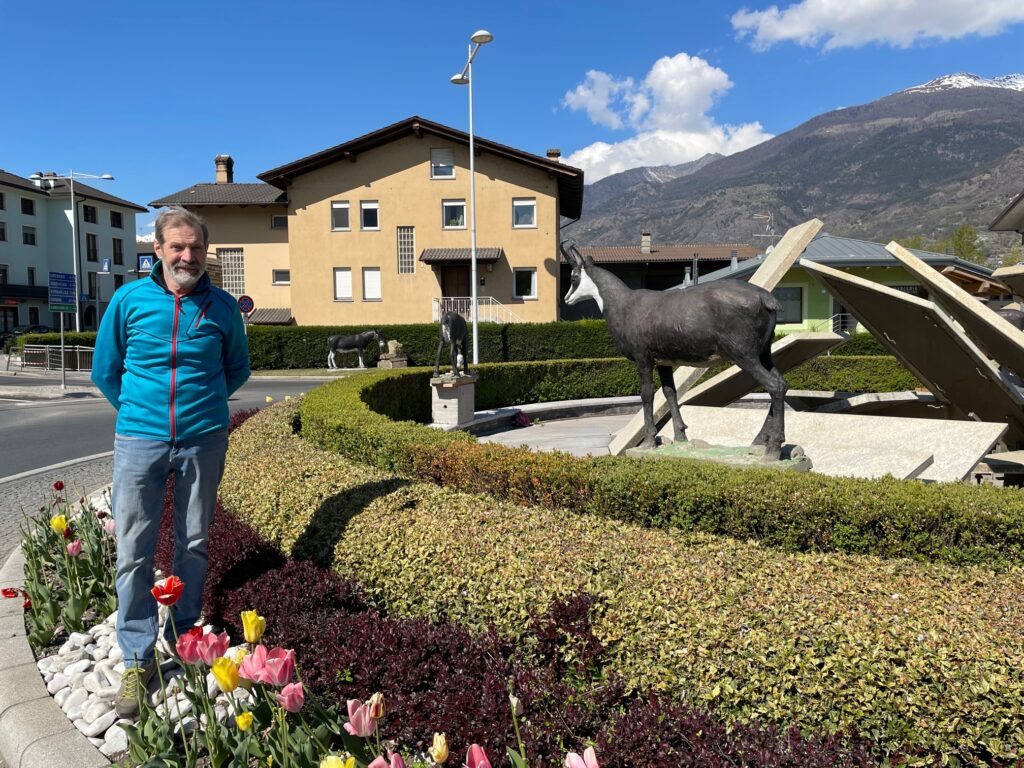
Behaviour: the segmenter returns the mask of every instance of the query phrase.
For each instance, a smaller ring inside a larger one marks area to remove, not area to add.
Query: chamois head
[[[570,288],[565,298],[566,304],[571,305],[588,298],[593,298],[598,305],[599,309],[603,311],[603,302],[598,289],[586,270],[594,265],[592,260],[581,255],[575,245],[570,244],[567,249],[563,243],[560,247],[563,254],[572,267]]]

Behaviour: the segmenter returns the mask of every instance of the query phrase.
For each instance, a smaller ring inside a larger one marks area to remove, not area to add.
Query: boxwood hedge
[[[427,419],[429,369],[375,372],[334,382],[310,393],[301,404],[301,434],[318,446],[376,467],[466,491],[487,493],[518,502],[567,509],[661,528],[723,534],[792,551],[832,551],[1004,567],[1024,561],[1024,500],[1017,489],[944,484],[931,485],[887,479],[871,480],[779,472],[755,468],[741,470],[698,461],[571,457],[479,443],[463,433],[443,433],[414,422]],[[635,393],[636,380],[629,364],[614,359],[537,364],[479,366],[481,407],[494,407],[505,393],[512,403],[579,397],[596,391],[605,395]]]
[[[583,591],[594,595],[593,632],[607,648],[607,672],[622,675],[635,691],[666,693],[711,710],[726,720],[795,723],[806,732],[859,732],[874,740],[882,751],[919,751],[949,761],[992,764],[1024,757],[1024,617],[1021,567],[997,573],[987,569],[849,555],[780,552],[751,541],[649,528],[604,517],[522,505],[397,478],[318,449],[292,434],[298,410],[291,403],[265,410],[233,435],[221,494],[225,506],[292,555],[331,561],[339,575],[360,580],[371,600],[394,615],[450,619],[481,631],[489,624],[514,637],[523,637],[530,617],[558,600]],[[764,475],[757,478],[780,516],[800,487],[777,491]],[[641,463],[654,476],[657,462]],[[868,484],[865,493],[886,488]]]

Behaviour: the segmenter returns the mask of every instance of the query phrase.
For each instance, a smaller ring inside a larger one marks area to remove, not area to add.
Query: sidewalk
[[[50,400],[66,398],[101,397],[99,390],[92,384],[89,372],[65,371],[65,386],[61,387],[61,372],[57,370],[21,369],[17,367],[7,371],[7,356],[0,353],[0,399],[27,400]]]

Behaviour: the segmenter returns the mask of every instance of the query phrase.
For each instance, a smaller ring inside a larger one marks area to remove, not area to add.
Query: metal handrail
[[[477,296],[478,316],[480,322],[507,323],[520,323],[524,321],[509,309],[492,297],[486,296]],[[468,321],[471,317],[472,297],[434,297],[432,301],[432,322],[439,322],[442,314],[448,311],[454,311],[463,316]]]
[[[28,367],[46,370],[61,370],[61,349],[59,345],[26,345],[22,348],[21,365],[23,369]],[[94,348],[76,345],[64,345],[64,370],[87,371],[91,370],[93,359]]]

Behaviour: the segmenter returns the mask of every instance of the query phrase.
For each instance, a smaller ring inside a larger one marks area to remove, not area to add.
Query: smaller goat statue
[[[454,311],[446,311],[441,315],[439,334],[439,344],[435,364],[434,377],[440,376],[441,351],[446,343],[450,346],[451,366],[451,376],[456,377],[469,374],[466,351],[466,342],[468,333],[466,321],[460,314]]]
[[[769,291],[739,280],[726,279],[685,288],[660,291],[630,288],[613,273],[596,266],[590,258],[584,258],[573,245],[561,250],[572,268],[571,287],[564,300],[570,305],[592,297],[603,312],[610,335],[621,353],[635,364],[640,378],[645,434],[641,447],[652,448],[656,445],[656,427],[653,416],[652,368],[656,368],[671,414],[675,441],[686,441],[686,427],[680,414],[672,368],[677,365],[710,364],[729,359],[752,377],[772,395],[768,414],[752,445],[752,452],[764,450],[765,459],[779,460],[784,439],[784,398],[788,384],[773,363],[771,350],[779,302]]]
[[[369,330],[362,333],[350,335],[335,335],[328,338],[328,350],[327,364],[329,369],[338,369],[335,359],[336,353],[347,353],[356,352],[360,369],[366,367],[363,357],[363,349],[372,342],[376,342],[381,352],[386,348],[378,330]]]

